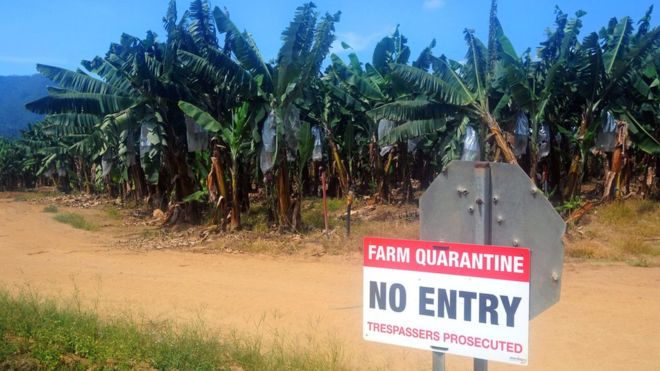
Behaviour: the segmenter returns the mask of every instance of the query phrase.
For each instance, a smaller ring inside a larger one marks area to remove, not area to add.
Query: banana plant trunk
[[[167,138],[166,157],[171,172],[175,180],[175,192],[176,202],[181,202],[183,198],[195,192],[194,182],[188,174],[188,166],[186,160],[186,155],[185,146],[178,146],[177,143],[179,138],[176,134],[172,124],[168,122],[163,125],[166,131]],[[192,223],[198,223],[201,217],[199,207],[196,202],[190,202],[185,204],[184,208],[185,212],[185,219]],[[165,114],[163,117],[167,117]]]
[[[214,223],[220,224],[224,229],[226,215],[225,206],[229,200],[228,190],[224,178],[224,171],[220,157],[220,147],[215,144],[211,160],[212,164],[211,177],[211,186],[214,186],[222,199],[215,205],[216,209],[215,212]]]
[[[71,193],[71,189],[69,184],[69,180],[68,173],[63,174],[65,175],[60,176],[58,175],[57,179],[58,189],[62,192],[66,194],[67,194]]]
[[[298,166],[297,172],[295,176],[293,194],[293,206],[291,212],[291,218],[290,216],[292,230],[298,232],[302,230],[303,224],[302,225],[301,209],[304,191],[303,180],[303,175],[305,167],[303,163],[299,163]]]
[[[286,154],[281,151],[280,160],[280,165],[277,172],[278,214],[279,225],[281,229],[287,229],[291,227],[290,208],[291,203],[290,196],[290,187],[286,159]]]
[[[495,140],[497,145],[500,149],[502,154],[504,157],[506,162],[512,164],[518,164],[516,157],[508,143],[504,137],[499,124],[493,116],[487,111],[482,117],[482,119],[486,124],[490,132],[493,136]]]
[[[236,158],[232,158],[232,166],[230,171],[231,177],[232,200],[231,211],[231,229],[236,230],[240,229],[241,225],[240,218],[240,208],[238,180],[238,162]]]
[[[82,159],[77,156],[73,158],[73,164],[75,171],[76,175],[77,191],[83,191],[84,189],[83,175],[82,168]]]
[[[399,166],[401,170],[401,174],[402,190],[404,199],[408,202],[412,200],[413,194],[409,160],[408,147],[408,143],[402,141],[397,144],[397,148],[400,149],[398,158]]]
[[[250,207],[249,194],[251,193],[252,187],[251,179],[249,175],[250,171],[250,167],[243,164],[240,169],[238,181],[240,186],[239,199],[240,197],[240,211],[245,213],[249,211]]]
[[[617,146],[612,154],[612,159],[610,167],[607,172],[605,178],[605,183],[603,195],[603,200],[610,200],[612,197],[612,186],[615,190],[615,198],[619,199],[621,195],[621,173],[623,158],[623,150],[621,147]]]
[[[584,164],[584,137],[586,134],[589,124],[589,114],[586,110],[582,115],[577,137],[577,141],[576,152],[573,154],[571,163],[567,177],[567,180],[563,190],[563,194],[564,200],[569,200],[578,194],[582,176]]]
[[[376,194],[377,198],[382,202],[387,202],[389,193],[387,181],[383,163],[380,154],[377,143],[377,140],[374,133],[372,136],[371,141],[369,145],[371,161],[372,163],[374,179],[377,185]]]
[[[626,143],[628,136],[628,125],[623,122],[617,121],[617,133],[616,140],[617,142],[612,155],[611,167],[606,174],[603,199],[611,199],[612,195],[612,187],[615,187],[615,198],[620,199],[622,195],[622,185],[627,183],[623,178],[622,170],[624,166],[624,158]]]
[[[530,169],[529,176],[531,180],[534,185],[538,185],[537,183],[538,163],[536,159],[537,155],[537,153],[536,149],[530,148]]]
[[[555,125],[550,124],[549,126],[550,152],[548,156],[549,178],[549,182],[551,186],[558,187],[555,189],[559,189],[558,186],[560,184],[562,167],[561,164],[561,158],[560,154],[562,150],[562,145],[561,141],[557,143],[556,133],[554,130]],[[553,192],[557,200],[563,201],[562,192]]]
[[[535,120],[532,123],[532,133],[530,143],[530,166],[529,177],[531,178],[532,182],[536,187],[537,181],[536,176],[537,178],[538,160],[538,146],[537,141],[538,135],[537,130],[538,132],[538,124]]]
[[[225,183],[224,176],[224,171],[221,162],[219,158],[219,151],[217,151],[211,159],[214,173],[215,177],[215,182],[219,192],[222,197],[228,202],[228,192],[227,187]]]
[[[92,179],[88,170],[91,167],[85,162],[83,162],[83,166],[82,173],[84,178],[84,182],[85,192],[89,194],[95,193],[94,192],[93,187],[93,183]]]
[[[335,162],[338,174],[341,190],[346,199],[346,230],[347,236],[350,235],[350,216],[353,199],[352,191],[350,188],[351,183],[344,163],[341,158],[333,137],[332,132],[326,127],[328,141],[333,158]]]
[[[136,200],[141,204],[148,195],[148,189],[143,169],[138,160],[130,168],[130,172],[133,179],[133,183],[135,184],[136,194]]]
[[[340,155],[334,140],[333,136],[331,134],[327,136],[328,142],[332,155],[334,162],[335,162],[339,180],[341,189],[344,195],[348,195],[349,187],[349,181],[347,172],[344,163],[341,159]]]

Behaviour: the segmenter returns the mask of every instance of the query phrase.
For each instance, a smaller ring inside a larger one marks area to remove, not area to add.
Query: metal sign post
[[[459,241],[487,245],[491,245],[491,205],[490,201],[492,197],[491,177],[490,166],[489,162],[478,162],[474,164],[474,204],[469,206],[466,211],[469,215],[474,215],[474,233],[472,241],[465,240]],[[444,371],[444,353],[434,352],[433,357],[433,371]],[[475,358],[473,364],[474,371],[487,371],[488,367],[487,361]],[[461,188],[456,191],[460,198],[461,195],[468,196],[470,191],[465,188]],[[428,236],[420,236],[421,239],[428,239]]]
[[[486,245],[491,245],[491,203],[488,201],[492,198],[491,193],[491,181],[490,164],[486,162],[480,162],[475,164],[475,204],[475,226],[474,243]],[[473,369],[476,371],[487,371],[487,361],[475,358]]]
[[[451,241],[488,245],[515,246],[528,246],[533,254],[530,287],[530,320],[559,300],[563,259],[563,245],[561,238],[565,230],[565,224],[548,201],[518,166],[501,163],[454,161],[433,182],[420,199],[420,240]],[[433,350],[433,371],[444,371],[444,354]],[[474,358],[474,370],[487,371],[487,361]]]
[[[435,350],[432,354],[432,370],[435,371],[445,371],[445,354],[441,352],[436,352]]]

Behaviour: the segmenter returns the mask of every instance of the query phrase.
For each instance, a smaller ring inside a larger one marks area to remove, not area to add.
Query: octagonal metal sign
[[[420,199],[420,239],[425,240],[498,245],[529,248],[531,252],[530,304],[529,317],[533,318],[557,302],[560,296],[564,249],[561,237],[565,231],[565,224],[542,192],[535,187],[530,179],[519,166],[510,164],[463,161],[453,161],[433,182]]]

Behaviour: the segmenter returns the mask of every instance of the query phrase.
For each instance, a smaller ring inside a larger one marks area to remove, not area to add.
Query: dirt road
[[[0,285],[12,290],[28,287],[44,295],[66,298],[77,292],[85,304],[96,307],[101,313],[140,313],[148,318],[187,321],[202,319],[209,327],[262,335],[314,347],[341,345],[346,363],[356,369],[430,370],[431,353],[365,342],[361,337],[361,262],[359,257],[328,257],[316,259],[161,251],[138,252],[110,247],[113,237],[107,233],[80,231],[55,221],[37,205],[0,198]],[[639,268],[618,264],[566,263],[564,272],[563,291],[560,303],[534,319],[530,327],[530,370],[658,370],[660,364],[660,268]],[[448,370],[472,369],[470,360],[448,355]],[[490,370],[523,369],[492,362]]]

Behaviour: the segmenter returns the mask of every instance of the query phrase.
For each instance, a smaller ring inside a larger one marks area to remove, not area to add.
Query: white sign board
[[[363,299],[363,335],[365,340],[521,365],[528,363],[528,339],[530,276],[530,254],[529,249],[494,246],[411,240],[387,239],[366,237],[364,242]]]

